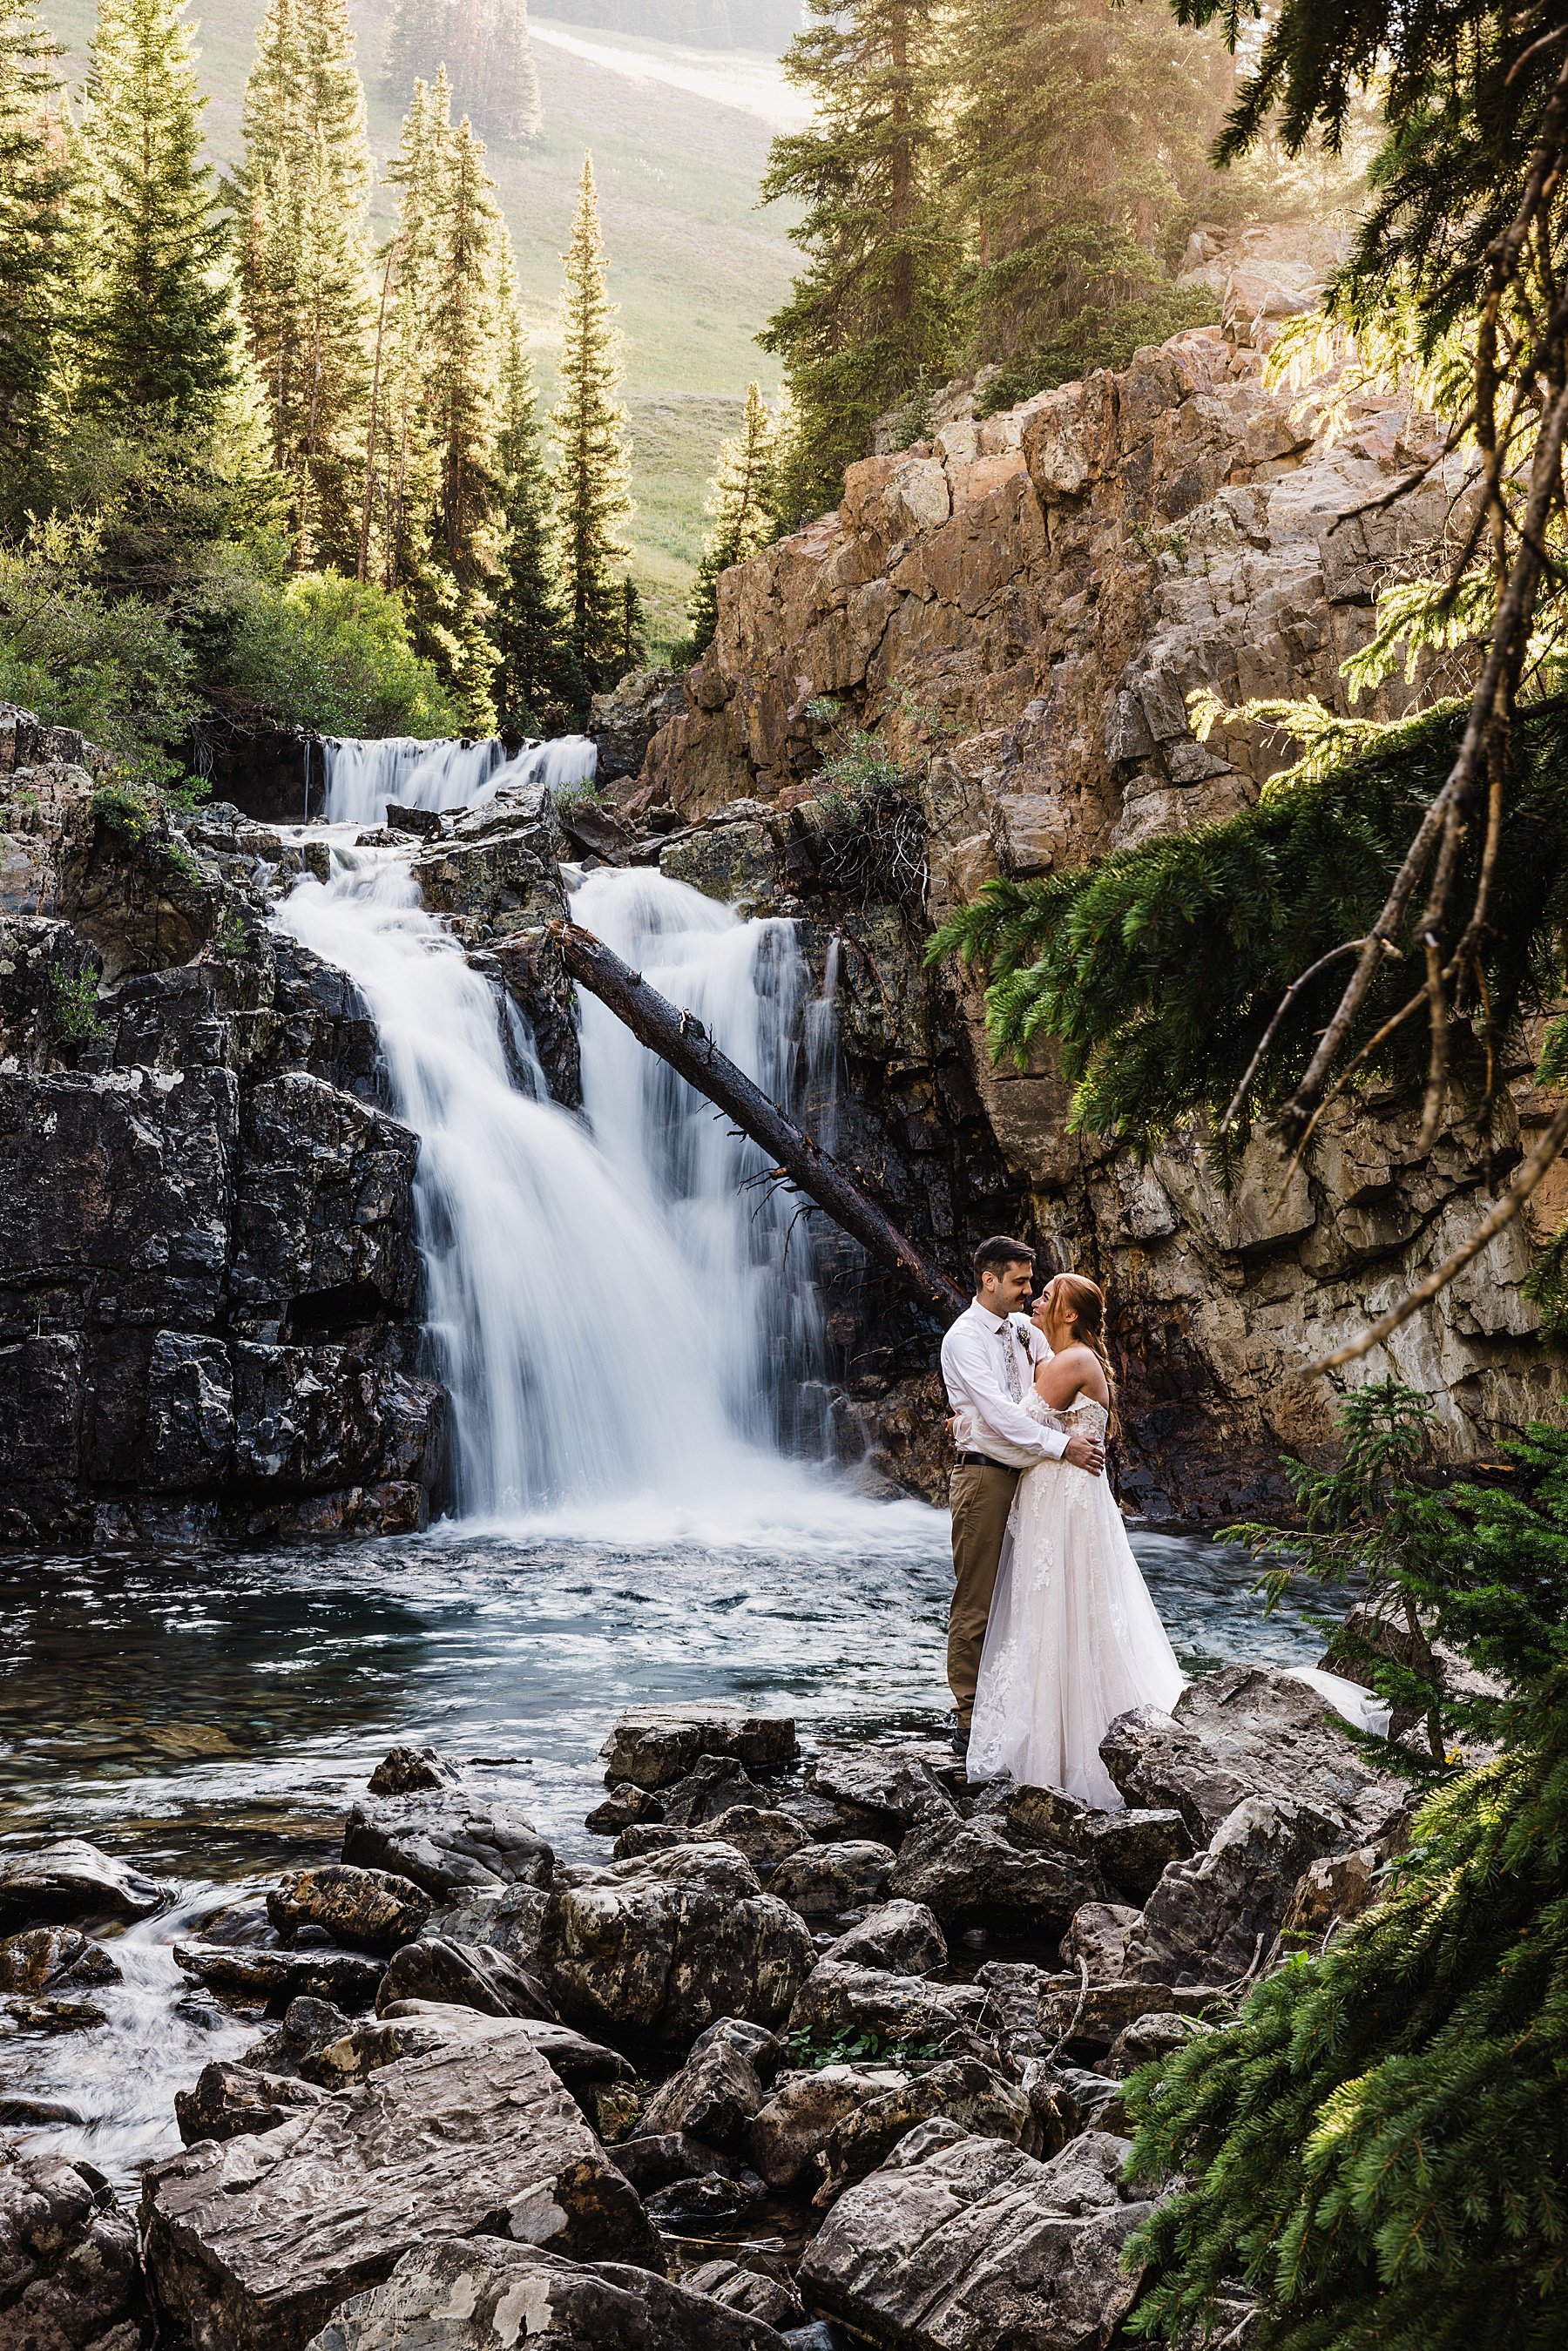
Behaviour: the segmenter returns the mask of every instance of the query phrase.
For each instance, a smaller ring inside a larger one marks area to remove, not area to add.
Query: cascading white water
[[[396,1111],[421,1136],[417,1199],[434,1367],[453,1396],[457,1510],[466,1519],[510,1519],[545,1508],[645,1499],[679,1508],[748,1508],[800,1483],[779,1453],[819,1450],[825,1425],[810,1238],[798,1197],[755,1182],[766,1161],[595,1002],[583,1007],[585,1122],[551,1104],[527,1027],[423,905],[402,852],[335,846],[330,882],[304,877],[277,915],[278,924],[354,978],[376,1023]],[[750,923],[656,872],[600,871],[583,880],[573,911],[709,1025],[726,1050],[778,1098],[788,1097],[806,975],[789,924]],[[484,778],[472,798],[539,774],[538,747]]]
[[[499,739],[426,741],[415,738],[331,739],[324,745],[326,786],[324,815],[329,822],[376,828],[383,823],[387,801],[428,810],[447,810],[476,804],[510,785],[538,779],[556,788],[591,779],[596,763],[595,746],[586,737],[570,736],[547,744],[528,744],[509,760]]]

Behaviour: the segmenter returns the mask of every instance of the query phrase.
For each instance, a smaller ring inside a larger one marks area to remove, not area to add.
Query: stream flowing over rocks
[[[564,1859],[479,1763],[399,1746],[339,1825],[340,1854],[207,1913],[201,1944],[173,1946],[178,1965],[206,1989],[219,2054],[174,2094],[181,2148],[141,2164],[134,2197],[37,2127],[0,2161],[0,2341],[36,2351],[452,2351],[531,2340],[638,2351],[825,2351],[865,2340],[900,2351],[1111,2351],[1140,2286],[1126,2248],[1151,2199],[1128,2185],[1121,2080],[1147,2058],[1223,2024],[1258,1973],[1361,1915],[1408,1829],[1405,1785],[1369,1765],[1318,1692],[1280,1667],[1239,1664],[1191,1682],[1169,1718],[1145,1708],[1112,1726],[1102,1750],[1127,1809],[1099,1814],[1048,1789],[969,1786],[946,1743],[917,1730],[802,1740],[791,1714],[718,1701],[636,1705],[609,1726],[601,1751],[606,1802],[643,1811],[624,1837],[697,1813],[692,1836],[622,1858]],[[8,1854],[0,1972],[13,1987],[101,1984],[125,1938],[181,1902],[180,1890],[74,1838]],[[770,1863],[724,1824],[757,1812],[794,1823],[801,1842]],[[947,1858],[929,1902],[895,1889],[929,1870],[933,1830]],[[884,1830],[880,1870],[867,1870],[866,1816]],[[1357,1862],[1326,1908],[1321,1869]],[[760,1800],[699,1817],[738,1787]],[[1152,1775],[1166,1804],[1143,1806]]]

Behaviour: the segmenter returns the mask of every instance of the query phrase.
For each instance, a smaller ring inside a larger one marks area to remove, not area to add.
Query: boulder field
[[[89,2351],[487,2351],[539,2337],[570,2351],[832,2351],[863,2341],[912,2351],[1109,2351],[1140,2289],[1129,2245],[1155,2190],[1126,2183],[1125,2075],[1228,2020],[1260,1973],[1348,1926],[1375,1900],[1377,1869],[1408,1833],[1406,1790],[1354,1747],[1315,1691],[1275,1669],[1238,1666],[1192,1683],[1170,1717],[1145,1708],[1113,1724],[1102,1749],[1127,1809],[1100,1814],[1050,1789],[968,1785],[943,1743],[907,1734],[800,1748],[790,1718],[718,1706],[641,1707],[613,1725],[602,1752],[614,1856],[566,1864],[484,1780],[430,1750],[394,1750],[347,1820],[343,1860],[290,1871],[265,1896],[231,1904],[174,1953],[184,1972],[258,2029],[237,2061],[211,2063],[174,2101],[183,2151],[148,2165],[133,2213],[89,2163],[14,2152],[0,2166],[0,2341]],[[19,2024],[41,1991],[114,1980],[113,1934],[162,1905],[166,1889],[93,1846],[74,1841],[6,1857],[0,1987]],[[795,1823],[798,1843],[763,1850],[751,1824],[773,1815]]]

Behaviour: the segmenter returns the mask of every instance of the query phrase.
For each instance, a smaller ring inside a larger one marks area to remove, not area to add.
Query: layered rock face
[[[1186,697],[1306,697],[1348,708],[1340,662],[1369,639],[1377,589],[1437,542],[1463,479],[1448,458],[1412,495],[1380,505],[1395,483],[1439,453],[1432,421],[1373,393],[1296,395],[1263,382],[1270,305],[1228,301],[1228,327],[1198,330],[981,423],[959,415],[926,444],[852,467],[841,507],[723,577],[715,645],[686,678],[686,705],[653,739],[629,812],[695,825],[664,850],[665,869],[762,907],[800,906],[814,925],[817,955],[837,935],[841,1026],[847,1067],[838,1146],[898,1217],[956,1267],[981,1231],[1027,1224],[1056,1257],[1108,1282],[1124,1373],[1124,1496],[1155,1512],[1194,1516],[1241,1508],[1274,1488],[1279,1448],[1310,1449],[1328,1434],[1323,1390],[1292,1375],[1402,1293],[1486,1212],[1487,1153],[1458,1102],[1434,1155],[1417,1164],[1403,1104],[1375,1095],[1325,1122],[1288,1184],[1267,1140],[1258,1141],[1232,1193],[1219,1191],[1195,1141],[1176,1141],[1145,1169],[1067,1128],[1067,1094],[1051,1053],[1023,1071],[990,1063],[977,985],[956,970],[923,971],[925,935],[995,873],[1027,877],[1240,810],[1291,753],[1282,735],[1233,720],[1196,739]],[[1390,1367],[1433,1395],[1456,1458],[1557,1407],[1565,1364],[1537,1340],[1538,1313],[1522,1293],[1532,1235],[1516,1224],[1368,1368]],[[943,1463],[936,1384],[910,1378],[915,1334],[884,1298],[860,1322],[854,1395],[892,1472],[934,1491]],[[821,763],[849,725],[869,727],[904,769],[919,812],[902,883],[887,848],[847,872]],[[1522,1040],[1489,1165],[1498,1182],[1548,1108],[1531,1090]],[[1357,703],[1358,715],[1394,716],[1453,678],[1423,677]],[[1562,1215],[1557,1196],[1542,1203],[1536,1235]]]
[[[422,1525],[443,1476],[444,1395],[417,1370],[421,1278],[413,1205],[415,1138],[387,1112],[373,1028],[344,977],[265,925],[270,889],[303,862],[266,830],[216,807],[175,825],[96,775],[89,747],[8,707],[0,711],[0,1480],[5,1489],[0,1535],[25,1542],[401,1530]]]

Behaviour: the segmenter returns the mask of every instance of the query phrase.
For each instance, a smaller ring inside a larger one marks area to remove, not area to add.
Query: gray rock
[[[486,1890],[515,1882],[548,1886],[553,1872],[552,1850],[516,1805],[444,1790],[396,1797],[360,1799],[350,1810],[344,1838],[343,1861],[407,1877],[437,1902],[448,1902],[465,1890]]]
[[[1112,1778],[1130,1805],[1178,1810],[1201,1846],[1246,1797],[1259,1793],[1312,1805],[1350,1829],[1375,1832],[1404,1797],[1404,1784],[1376,1768],[1351,1743],[1339,1716],[1314,1690],[1276,1668],[1242,1664],[1189,1683],[1171,1716],[1145,1707],[1113,1722],[1099,1750]]]
[[[879,1903],[885,1897],[896,1857],[894,1848],[876,1841],[856,1840],[800,1848],[777,1865],[769,1881],[769,1892],[809,1919],[831,1919]]]
[[[306,1924],[321,1928],[339,1943],[379,1954],[390,1953],[419,1934],[431,1914],[431,1897],[412,1881],[381,1871],[340,1864],[289,1872],[267,1896],[268,1915],[286,1943]]]
[[[516,1883],[500,1888],[469,1889],[446,1907],[433,1913],[424,1930],[428,1935],[440,1934],[460,1943],[488,1946],[501,1951],[531,1972],[537,1971],[538,1950],[549,1894],[545,1887]]]
[[[1222,1986],[1177,1985],[1166,1981],[1128,1977],[1121,1980],[1043,1992],[1039,2006],[1039,2027],[1049,2048],[1064,2045],[1093,2053],[1107,2051],[1130,2025],[1150,2013],[1171,2011],[1205,2019],[1223,2018],[1233,2011]]]
[[[1155,2010],[1137,2019],[1124,2029],[1112,2044],[1107,2061],[1117,2077],[1124,2077],[1149,2061],[1173,2053],[1193,2039],[1216,2029],[1200,2019],[1189,2018],[1174,2011]]]
[[[340,2089],[385,2065],[440,2050],[468,2031],[480,2011],[412,1999],[394,2003],[371,2022],[363,2022],[313,2051],[300,2064],[306,2077],[328,2089]],[[555,2022],[516,2019],[519,2031],[573,2093],[591,2084],[628,2082],[633,2078],[632,2067],[617,2053]]]
[[[374,1769],[369,1782],[369,1792],[374,1796],[398,1796],[460,1784],[462,1776],[459,1767],[431,1746],[395,1745]]]
[[[752,2064],[763,2082],[769,2081],[784,2060],[784,2045],[778,2034],[750,2021],[726,2015],[716,2020],[695,2037],[688,2054],[693,2057],[719,2042],[739,2052]]]
[[[741,2176],[715,2170],[678,2180],[647,2197],[648,2216],[664,2235],[712,2241],[716,2230],[727,2228],[747,2216],[756,2200],[754,2188]]]
[[[120,1981],[121,1970],[103,1947],[74,1928],[56,1927],[27,1929],[0,1940],[0,1993],[30,1995],[55,1993]]]
[[[1088,1813],[1077,1826],[1078,1849],[1098,1871],[1112,1892],[1136,1905],[1145,1900],[1170,1863],[1189,1857],[1194,1848],[1193,1835],[1181,1813],[1174,1809],[1143,1810],[1130,1808],[1119,1813]]]
[[[881,2342],[916,2351],[1103,2351],[1136,2295],[1140,2273],[1121,2267],[1126,2240],[1153,2207],[1124,2199],[1118,2182],[1128,2143],[1092,2131],[1043,2164],[997,2139],[954,2136],[954,2126],[936,2121],[910,2133],[882,2168],[841,2196],[804,2256],[800,2281],[812,2304]]]
[[[975,1923],[1001,1923],[1012,1929],[1059,1937],[1081,1904],[1102,1895],[1104,1889],[1093,1865],[1076,1855],[1013,1844],[995,1815],[979,1814],[967,1821],[934,1818],[911,1832],[901,1849],[889,1883],[893,1895],[927,1905],[948,1931]]]
[[[174,2110],[182,2140],[187,2147],[204,2140],[225,2141],[238,2136],[270,2131],[298,2111],[319,2105],[326,2093],[305,2079],[260,2072],[246,2066],[213,2062],[204,2068],[193,2089],[175,2093]]]
[[[430,1936],[402,1945],[388,1965],[378,1993],[377,2011],[411,2000],[460,2006],[488,2015],[555,2021],[553,2007],[539,1981],[501,1951],[482,1946],[465,1946],[441,1936]]]
[[[921,2049],[926,2053],[989,2054],[977,2034],[987,2008],[985,1994],[969,1987],[936,1985],[925,1979],[823,1959],[801,1985],[789,2016],[790,2038],[803,2034],[817,2048],[830,2049],[848,2037],[870,2036],[886,2050]]]
[[[629,1782],[618,1783],[585,1817],[585,1827],[594,1834],[615,1837],[632,1825],[662,1823],[665,1812],[661,1797]]]
[[[567,2021],[609,2036],[641,2035],[684,2043],[719,2016],[731,2015],[770,2027],[787,2014],[814,1957],[810,1936],[795,1911],[764,1893],[748,1864],[728,1845],[704,1844],[614,1864],[584,1885],[556,1887],[546,1916],[540,1954],[546,1982]]]
[[[135,2227],[118,2205],[109,2182],[93,2166],[45,2155],[0,2158],[0,2339],[10,2351],[135,2351],[148,2337]]]
[[[597,785],[637,776],[654,733],[687,706],[682,673],[671,667],[655,666],[628,674],[613,689],[591,697],[587,728],[598,749]]]
[[[759,2319],[777,2329],[804,2325],[807,2315],[780,2263],[758,2253],[752,2255],[757,2267],[747,2267],[727,2259],[713,2260],[691,2273],[685,2282],[692,2290],[706,2294],[725,2306]]]
[[[681,2133],[645,2134],[639,2128],[635,2134],[615,2142],[614,2159],[641,2196],[647,2197],[675,2182],[694,2180],[711,2174],[739,2178],[747,2167],[703,2141]]]
[[[923,1904],[896,1899],[878,1907],[837,1938],[821,1956],[826,1959],[846,1964],[875,1968],[907,1976],[926,1976],[946,1963],[947,1944],[934,1913]]]
[[[387,1963],[368,1955],[325,1948],[289,1950],[214,1945],[192,1941],[174,1944],[174,1955],[179,1967],[215,1993],[243,2003],[264,2002],[273,2007],[306,1996],[334,2002],[352,2011],[372,2004]]]
[[[763,2085],[750,2059],[728,2040],[719,2039],[693,2053],[684,2066],[657,2087],[638,2126],[646,2135],[686,2134],[718,2148],[733,2151],[744,2145],[747,2125],[765,2102]]]
[[[608,1787],[627,1780],[646,1790],[664,1789],[687,1774],[701,1755],[730,1756],[751,1770],[781,1770],[796,1760],[797,1745],[794,1719],[781,1714],[748,1713],[720,1703],[683,1706],[650,1705],[631,1709],[620,1718],[601,1751]]]
[[[656,1804],[658,1820],[673,1826],[688,1828],[705,1824],[730,1810],[747,1807],[767,1808],[771,1801],[770,1790],[752,1779],[742,1762],[731,1754],[700,1755],[680,1779],[661,1788],[656,1797],[649,1791],[635,1792],[649,1804]],[[632,1782],[617,1782],[617,1793],[632,1788]]]
[[[166,1891],[155,1881],[84,1840],[70,1839],[0,1856],[0,1932],[52,1923],[78,1923],[96,1919],[130,1921],[152,1915],[162,1906]]]
[[[813,2199],[820,2209],[831,2204],[847,2186],[877,2169],[911,2129],[939,2116],[975,2135],[1019,2146],[1033,2136],[1033,2111],[1026,2091],[976,2057],[943,2062],[863,2098],[835,2126],[821,2152],[821,2183]]]
[[[841,2064],[789,2074],[779,2080],[751,2122],[746,2140],[747,2158],[758,2174],[774,2189],[788,2189],[807,2171],[841,2123],[873,2098],[905,2085],[910,2076],[901,2068]]]
[[[332,2001],[311,1996],[298,1996],[290,2001],[277,2028],[243,2051],[240,2062],[250,2069],[298,2077],[306,2072],[310,2053],[342,2035],[350,2027],[349,2016]]]
[[[608,2159],[525,2026],[474,2017],[435,2049],[380,2067],[353,2087],[263,2136],[202,2145],[151,2168],[144,2178],[141,2211],[148,2270],[160,2310],[189,2334],[195,2351],[298,2351],[348,2296],[386,2278],[407,2252],[442,2239],[502,2235],[577,2258],[620,2257],[656,2265],[660,2255],[637,2196]]]
[[[781,2337],[764,2323],[656,2274],[612,2262],[580,2264],[533,2247],[486,2237],[423,2247],[406,2255],[385,2283],[348,2301],[312,2341],[308,2351],[502,2351],[522,2339],[548,2342],[550,2351],[779,2351]]]
[[[920,1823],[937,1822],[952,1824],[956,1819],[956,1808],[921,1753],[905,1749],[867,1745],[823,1750],[808,1768],[806,1780],[809,1789],[864,1816],[873,1834],[888,1834],[890,1843]]]
[[[1062,1791],[1003,1781],[988,1786],[976,1806],[977,1812],[996,1813],[1005,1824],[1007,1834],[1014,1843],[1061,1853],[1079,1851],[1081,1830],[1087,1820],[1106,1816],[1092,1814],[1092,1809]]]
[[[1176,1984],[1222,1983],[1257,1970],[1273,1944],[1304,1868],[1343,1842],[1343,1823],[1308,1804],[1256,1795],[1241,1802],[1215,1833],[1207,1849],[1189,1861],[1172,1863],[1145,1905],[1141,1925],[1129,1932],[1125,1953],[1128,1972]]]
[[[1076,1970],[1082,1961],[1092,1981],[1118,1980],[1127,1973],[1126,1950],[1129,1933],[1140,1921],[1141,1912],[1124,1904],[1092,1902],[1080,1907],[1059,1947],[1064,1967]]]

